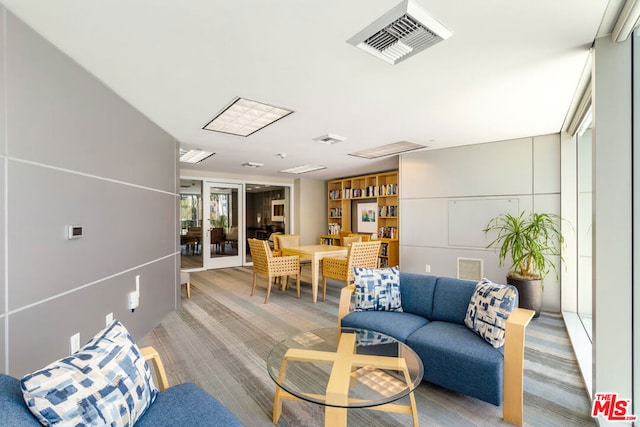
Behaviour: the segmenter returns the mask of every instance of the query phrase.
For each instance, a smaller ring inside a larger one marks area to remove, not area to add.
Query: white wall
[[[295,189],[296,198],[295,211],[296,223],[299,225],[297,230],[301,237],[301,244],[305,245],[318,244],[319,242],[318,237],[327,233],[327,188],[326,181],[314,179],[302,178],[296,180]]]
[[[560,138],[558,134],[406,154],[400,156],[400,259],[402,271],[424,273],[426,263],[431,266],[431,274],[455,277],[457,257],[478,258],[484,259],[484,276],[495,282],[505,283],[508,266],[499,267],[496,253],[485,248],[489,242],[481,231],[490,218],[506,209],[516,214],[523,210],[560,214]],[[551,274],[544,282],[543,310],[560,311],[560,295],[558,283]]]

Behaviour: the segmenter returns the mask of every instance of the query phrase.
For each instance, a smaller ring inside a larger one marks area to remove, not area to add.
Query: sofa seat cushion
[[[4,374],[0,374],[0,426],[32,426],[39,427],[41,425],[28,408],[24,401],[19,379]]]
[[[243,425],[233,414],[216,399],[193,383],[183,383],[159,392],[153,404],[145,412],[135,425],[135,427],[191,426],[216,427],[234,427]]]
[[[374,311],[354,311],[342,318],[341,326],[346,327],[366,329],[383,333],[392,337],[404,343],[407,337],[415,331],[428,323],[428,320],[423,317],[408,313],[402,312]]]
[[[501,405],[503,388],[503,355],[501,349],[496,349],[489,344],[481,337],[463,325],[448,322],[432,321],[407,337],[406,343],[420,356],[424,366],[424,380],[496,405]]]

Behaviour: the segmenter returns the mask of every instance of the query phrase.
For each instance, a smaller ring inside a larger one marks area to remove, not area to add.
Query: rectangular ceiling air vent
[[[424,10],[410,0],[405,0],[360,32],[347,41],[349,43],[389,63],[394,65],[433,45],[450,37],[452,33]]]

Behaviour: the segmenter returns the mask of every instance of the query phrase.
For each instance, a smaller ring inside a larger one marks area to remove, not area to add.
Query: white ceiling
[[[434,149],[559,132],[608,2],[603,0],[415,0],[454,33],[452,37],[394,67],[348,44],[347,40],[401,1],[397,0],[326,0],[319,2],[296,0],[161,0],[0,0],[12,11],[179,141],[183,147],[213,150],[217,154],[191,169],[241,174],[284,177],[277,170],[304,164],[326,164],[327,169],[300,176],[310,178],[332,178],[393,168],[397,159],[365,160],[346,153],[404,140],[426,145]],[[295,110],[293,114],[246,138],[201,130],[236,95]],[[349,138],[336,146],[317,143],[312,139],[329,132]],[[264,163],[262,168],[250,169],[239,166],[246,161]],[[287,153],[285,160],[276,154]]]

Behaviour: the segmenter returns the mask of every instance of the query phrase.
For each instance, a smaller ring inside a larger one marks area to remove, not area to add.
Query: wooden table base
[[[289,349],[284,356],[278,376],[278,384],[285,380],[288,361],[327,363],[333,364],[325,395],[320,396],[309,394],[310,398],[324,398],[326,403],[325,410],[325,427],[347,426],[347,407],[350,403],[355,404],[362,401],[349,398],[349,390],[353,377],[351,372],[354,368],[367,366],[382,369],[389,369],[403,372],[406,384],[410,384],[411,380],[406,363],[405,358],[355,354],[356,335],[352,333],[342,333],[340,337],[337,352],[330,352],[301,349]],[[414,393],[409,392],[410,405],[402,405],[389,403],[364,408],[366,409],[408,414],[413,415],[413,426],[418,427],[418,416]],[[288,393],[276,385],[273,414],[273,424],[277,423],[282,411],[282,400],[305,400]]]

